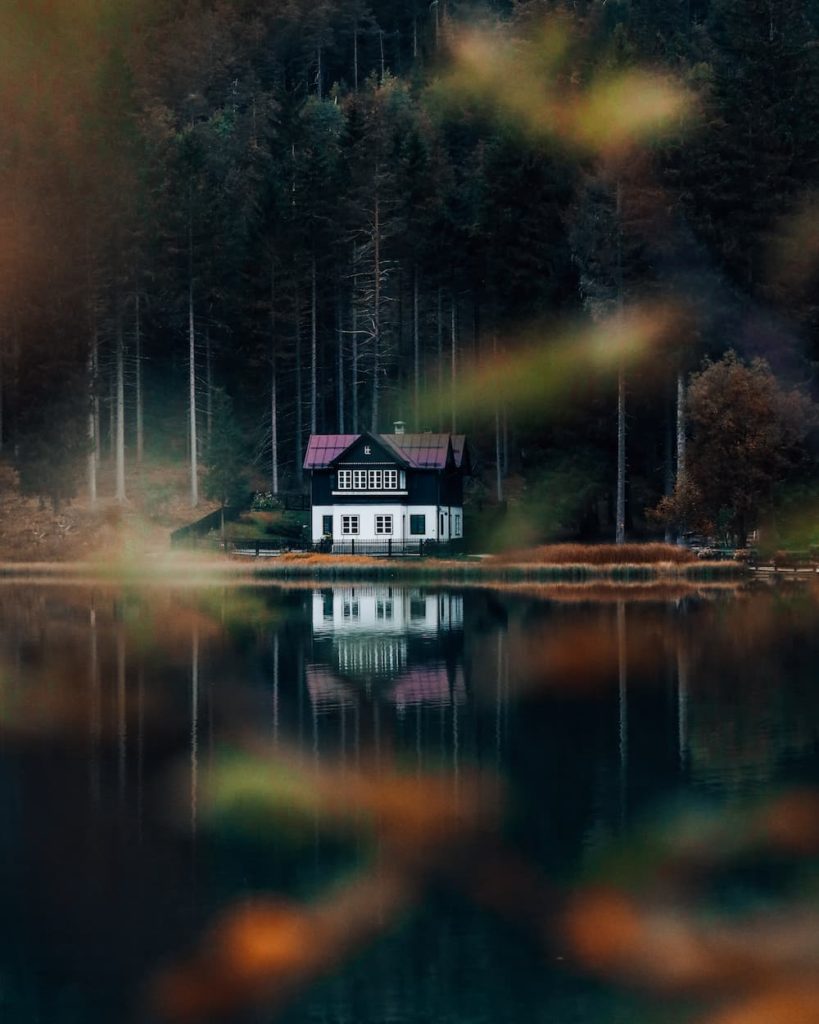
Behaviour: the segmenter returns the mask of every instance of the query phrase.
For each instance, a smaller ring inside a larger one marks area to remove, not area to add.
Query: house
[[[312,541],[331,540],[334,547],[348,549],[360,543],[363,551],[368,543],[393,541],[399,548],[420,541],[453,541],[463,537],[463,477],[472,470],[465,436],[442,433],[404,433],[403,423],[398,422],[394,434],[355,434],[311,435],[303,465],[311,473]]]

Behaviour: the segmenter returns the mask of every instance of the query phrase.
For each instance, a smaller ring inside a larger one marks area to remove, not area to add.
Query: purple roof
[[[304,469],[326,468],[336,457],[342,453],[362,435],[358,434],[342,434],[328,435],[314,434],[310,436],[304,462]]]
[[[462,669],[457,667],[452,689],[445,665],[441,664],[434,666],[417,666],[409,669],[396,679],[390,694],[391,703],[403,708],[408,705],[431,704],[439,706],[448,706],[452,703],[465,703],[466,695]]]
[[[467,700],[462,668],[458,667],[451,687],[445,664],[439,663],[427,666],[416,666],[408,669],[396,678],[389,689],[383,693],[388,701],[400,708],[410,705],[429,704],[436,706],[449,706],[453,703],[462,704]],[[330,669],[319,665],[308,665],[306,669],[306,680],[311,702],[316,708],[336,709],[356,704],[361,696],[361,691],[346,682]]]
[[[466,444],[465,436],[445,433],[377,434],[371,435],[409,466],[418,469],[445,469],[451,445],[456,466],[461,467]],[[316,469],[327,468],[362,435],[311,435],[304,462],[304,469]]]

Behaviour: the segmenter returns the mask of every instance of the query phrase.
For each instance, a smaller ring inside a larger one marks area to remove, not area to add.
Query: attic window
[[[339,470],[337,476],[337,485],[339,490],[366,491],[395,491],[406,485],[403,472],[399,475],[399,470],[382,470]]]

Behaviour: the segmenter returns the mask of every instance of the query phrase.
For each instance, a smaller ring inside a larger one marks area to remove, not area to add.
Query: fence
[[[378,556],[388,557],[399,556],[434,557],[445,557],[463,553],[463,541],[440,542],[435,540],[396,540],[390,539],[373,541],[350,538],[343,540],[323,541],[314,545],[314,550],[332,554]]]
[[[372,557],[421,557],[430,558],[455,556],[463,553],[463,544],[459,541],[445,543],[432,540],[397,541],[390,539],[382,541],[358,541],[352,538],[344,541],[322,541],[315,544],[301,544],[282,538],[226,541],[224,551],[236,554],[260,556],[272,556],[287,551],[300,551],[331,555],[358,555]]]

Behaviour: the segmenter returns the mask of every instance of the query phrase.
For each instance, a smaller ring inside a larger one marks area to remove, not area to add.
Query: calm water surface
[[[106,585],[6,585],[0,587],[0,721],[0,1003],[6,1020],[55,1024],[153,1020],[144,1000],[145,986],[158,970],[190,952],[223,908],[262,893],[309,901],[356,869],[364,855],[356,842],[322,827],[240,829],[209,817],[206,796],[210,777],[225,750],[302,751],[308,763],[344,774],[363,763],[423,779],[430,772],[450,780],[454,800],[475,770],[504,781],[503,843],[515,855],[498,871],[543,878],[560,893],[593,873],[612,844],[637,842],[644,826],[694,807],[724,812],[819,775],[818,605],[808,586],[751,589],[513,592],[373,586],[310,588],[118,588]],[[282,1014],[286,1021],[594,1024],[687,1021],[697,1017],[687,1002],[645,997],[585,973],[555,938],[546,947],[528,923],[506,920],[455,886],[435,883],[411,911],[386,924],[383,936],[301,994]],[[270,1020],[270,1011],[258,1010],[229,1019]],[[717,896],[730,897],[733,880]]]

